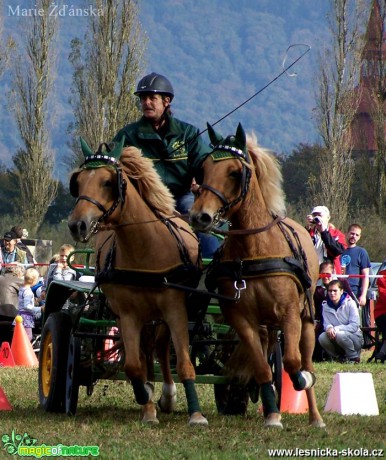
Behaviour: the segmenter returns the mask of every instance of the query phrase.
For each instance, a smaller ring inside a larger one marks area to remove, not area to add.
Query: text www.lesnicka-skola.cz
[[[306,449],[297,448],[293,449],[268,449],[268,455],[273,458],[288,457],[343,457],[364,458],[368,458],[375,457],[380,458],[384,457],[384,449],[349,448],[341,449],[326,448]]]

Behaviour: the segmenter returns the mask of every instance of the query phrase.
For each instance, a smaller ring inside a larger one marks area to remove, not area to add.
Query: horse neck
[[[125,266],[126,268],[147,269],[150,267],[155,270],[163,268],[167,265],[171,265],[179,263],[180,259],[175,240],[166,226],[157,215],[146,203],[133,187],[133,191],[128,187],[125,203],[115,229],[116,261],[117,266]]]
[[[234,235],[230,234],[228,241],[224,249],[224,254],[225,258],[250,258],[257,256],[273,255],[287,249],[283,236],[278,226],[274,225],[266,230],[259,233],[248,235]],[[257,181],[252,179],[249,190],[237,211],[230,217],[231,226],[231,230],[244,230],[259,229],[271,224],[274,218],[265,203],[264,199]]]

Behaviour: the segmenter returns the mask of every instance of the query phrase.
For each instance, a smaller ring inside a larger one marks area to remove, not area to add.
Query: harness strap
[[[155,272],[136,270],[111,268],[110,270],[104,270],[96,276],[96,283],[101,284],[105,283],[112,284],[120,284],[138,287],[157,288],[167,287],[169,282],[180,285],[196,287],[197,286],[201,276],[201,271],[197,266],[190,264],[189,266],[185,265],[180,265],[170,270],[163,272]],[[175,287],[171,283],[169,287]]]
[[[253,278],[267,276],[279,276],[281,275],[292,276],[298,287],[299,291],[305,291],[311,286],[311,282],[301,263],[292,257],[286,257],[284,258],[276,257],[274,258],[266,258],[250,260],[236,261],[223,261],[219,264],[212,267],[207,277],[208,285],[213,287],[213,283],[217,284],[217,280],[223,278],[229,278],[238,281],[241,277],[246,278]]]

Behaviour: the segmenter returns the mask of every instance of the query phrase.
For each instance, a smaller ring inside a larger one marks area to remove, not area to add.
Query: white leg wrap
[[[308,371],[304,371],[304,369],[301,373],[303,377],[306,381],[306,385],[304,389],[306,390],[312,387],[315,383],[316,379],[314,374]]]
[[[170,413],[174,411],[177,403],[177,389],[175,384],[174,382],[171,384],[163,383],[162,390],[162,394],[160,399],[158,403],[160,408],[163,412]]]
[[[154,390],[154,386],[151,382],[147,381],[145,384],[145,388],[149,395],[149,400],[151,401],[153,400]]]

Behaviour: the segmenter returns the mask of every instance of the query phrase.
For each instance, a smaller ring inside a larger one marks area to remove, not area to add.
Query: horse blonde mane
[[[157,211],[162,215],[169,216],[174,213],[175,203],[173,196],[167,187],[162,181],[159,175],[155,169],[152,160],[143,156],[141,150],[132,146],[130,146],[123,149],[121,154],[120,161],[123,170],[129,178],[135,181],[137,190],[142,198],[152,210]]]
[[[256,136],[253,132],[247,135],[247,148],[255,168],[255,172],[258,179],[259,186],[267,208],[272,214],[273,214],[285,217],[286,213],[285,196],[282,185],[283,180],[280,165],[278,161],[269,150],[263,148],[258,145]]]

